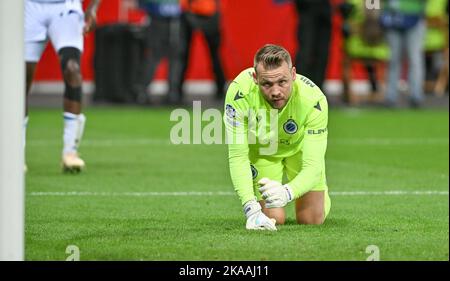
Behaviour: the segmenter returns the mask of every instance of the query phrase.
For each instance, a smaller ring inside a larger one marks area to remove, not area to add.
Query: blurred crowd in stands
[[[341,101],[346,104],[353,105],[361,103],[361,97],[352,86],[352,66],[356,63],[363,65],[367,75],[370,95],[366,95],[364,102],[394,108],[399,105],[399,94],[406,93],[408,105],[414,108],[421,107],[427,96],[444,96],[448,94],[448,0],[288,0],[263,0],[281,3],[290,3],[294,5],[299,17],[297,32],[298,50],[293,56],[298,73],[308,77],[323,89],[326,78],[326,74],[332,29],[332,17],[337,14],[342,20],[341,28],[343,41],[342,78],[342,90]],[[148,102],[149,85],[153,79],[158,65],[163,57],[168,59],[168,88],[165,103],[175,105],[183,104],[183,84],[189,60],[190,47],[193,30],[200,31],[206,39],[213,72],[215,79],[214,96],[218,101],[223,100],[228,83],[234,77],[225,77],[219,50],[221,46],[221,2],[234,0],[122,0],[135,3],[136,7],[144,11],[148,17],[145,35],[145,54],[139,69],[135,96],[142,102]]]

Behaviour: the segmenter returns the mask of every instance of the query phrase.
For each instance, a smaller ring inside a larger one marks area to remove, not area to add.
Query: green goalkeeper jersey
[[[242,204],[255,198],[253,187],[252,175],[250,167],[250,160],[262,157],[275,160],[289,157],[302,152],[302,168],[298,175],[287,184],[293,189],[295,199],[314,188],[318,183],[325,168],[325,156],[327,141],[328,104],[325,96],[319,88],[314,83],[304,76],[297,74],[289,100],[283,109],[279,111],[273,108],[265,99],[252,77],[254,69],[248,68],[242,72],[231,82],[226,94],[224,120],[227,136],[230,174],[233,184]]]

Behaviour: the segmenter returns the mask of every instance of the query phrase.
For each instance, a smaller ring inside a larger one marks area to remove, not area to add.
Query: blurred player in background
[[[179,91],[181,94],[182,83],[186,73],[188,66],[189,57],[192,35],[195,30],[199,30],[204,34],[208,47],[214,74],[216,87],[215,98],[219,100],[223,99],[224,95],[226,80],[221,61],[219,51],[221,41],[220,18],[220,9],[218,0],[181,0],[180,2],[183,12],[181,18],[181,36],[180,40],[182,56],[182,73],[178,75],[179,79],[178,86]]]
[[[299,48],[296,59],[295,65],[300,73],[310,78],[317,86],[322,87],[325,80],[329,53],[329,45],[331,37],[331,27],[332,9],[330,0],[295,0],[297,13],[299,14],[299,21],[297,31],[297,37]]]
[[[240,73],[231,83],[226,95],[224,121],[226,127],[229,156],[230,175],[235,189],[241,201],[247,220],[246,229],[263,229],[276,230],[275,222],[282,225],[285,221],[285,212],[283,207],[288,203],[295,200],[297,222],[301,224],[322,224],[329,212],[331,206],[325,174],[325,156],[327,141],[328,104],[325,96],[317,85],[304,76],[297,74],[289,53],[282,47],[275,45],[266,45],[258,50],[254,58],[254,68],[249,68]],[[268,111],[275,111],[276,130],[266,122]],[[262,153],[263,144],[275,145],[276,149],[269,153]],[[282,184],[283,173],[287,176],[288,184]],[[268,134],[260,134],[261,127]],[[255,136],[256,141],[252,142],[251,136]]]
[[[425,7],[426,1],[420,0],[384,0],[382,14],[380,19],[382,24],[386,30],[386,36],[390,51],[390,56],[386,87],[385,104],[388,107],[393,108],[398,106],[398,83],[401,77],[401,71],[403,64],[403,55],[406,54],[408,65],[408,82],[410,95],[409,100],[411,107],[416,108],[421,107],[424,100],[424,96],[423,85],[425,76],[424,73],[424,61],[423,42],[426,29],[425,14]]]
[[[94,28],[96,20],[96,12],[101,0],[91,0],[85,14],[83,12],[81,0],[25,0],[25,51],[26,73],[26,95],[29,93],[36,67],[46,46],[49,39],[58,54],[65,85],[63,107],[64,130],[63,137],[64,145],[62,155],[62,164],[65,171],[79,171],[85,167],[85,162],[78,156],[78,148],[83,132],[86,119],[81,112],[82,80],[80,68],[80,60],[83,49],[83,35]],[[24,127],[25,131],[28,121],[28,108],[26,104],[26,114]]]
[[[427,31],[426,29],[424,44],[424,49],[426,54],[425,59],[425,85],[426,93],[432,93],[438,96],[444,96],[448,83],[448,4],[448,0],[428,0],[426,4],[425,12]]]
[[[180,21],[181,9],[179,0],[139,0],[140,7],[145,10],[149,18],[149,24],[146,34],[146,50],[144,62],[142,65],[140,81],[146,88],[153,78],[158,66],[163,58],[168,58],[168,83],[169,89],[166,100],[167,104],[175,105],[180,103],[182,76],[181,78],[182,68],[182,51],[180,46],[181,42],[180,37]],[[146,97],[146,89],[141,90]]]
[[[353,105],[357,103],[358,98],[351,86],[352,74],[352,66],[355,61],[363,64],[367,74],[370,86],[370,92],[369,101],[378,103],[382,96],[378,72],[383,69],[384,64],[389,58],[389,49],[385,39],[384,30],[380,23],[380,9],[372,9],[367,5],[365,1],[357,0],[346,0],[337,6],[343,19],[343,23],[341,29],[343,37],[342,79],[343,85],[343,100],[346,104]]]

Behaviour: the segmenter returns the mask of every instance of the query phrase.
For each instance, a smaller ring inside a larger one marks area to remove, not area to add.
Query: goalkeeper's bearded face
[[[256,70],[254,77],[255,82],[257,83],[259,87],[261,92],[264,96],[267,101],[273,108],[281,110],[287,103],[291,95],[294,81],[296,77],[296,71],[295,67],[291,67],[284,61],[279,67],[271,69],[265,69],[263,65],[260,63],[257,65]]]

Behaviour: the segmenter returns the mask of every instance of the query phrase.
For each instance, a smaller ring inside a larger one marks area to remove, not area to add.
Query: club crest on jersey
[[[289,119],[284,123],[283,127],[285,132],[289,134],[293,134],[297,132],[298,128],[298,126],[294,120],[293,119]]]
[[[251,164],[250,165],[252,174],[252,178],[254,179],[258,176],[258,172],[256,168]]]
[[[234,119],[236,116],[236,111],[232,105],[228,104],[226,104],[225,112],[227,117]]]

